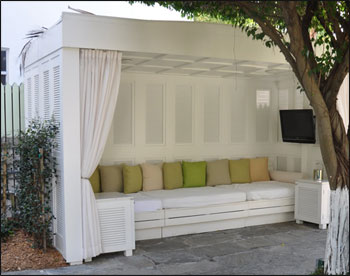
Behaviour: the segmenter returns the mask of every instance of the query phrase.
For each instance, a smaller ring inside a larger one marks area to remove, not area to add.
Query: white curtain
[[[337,100],[337,109],[343,120],[345,129],[346,131],[348,130],[349,120],[349,74],[347,74],[342,84],[338,93]]]
[[[82,206],[83,234],[83,258],[88,259],[99,255],[102,251],[100,231],[95,197],[89,180],[100,160],[101,159],[111,125],[116,104],[120,82],[121,68],[121,53],[116,51],[112,51],[85,49],[80,49],[80,122],[81,162]]]

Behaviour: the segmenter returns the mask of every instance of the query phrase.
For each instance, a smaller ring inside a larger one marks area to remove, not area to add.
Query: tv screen
[[[280,110],[280,116],[282,135],[283,142],[304,143],[315,143],[315,122],[312,109],[298,109],[296,110]]]

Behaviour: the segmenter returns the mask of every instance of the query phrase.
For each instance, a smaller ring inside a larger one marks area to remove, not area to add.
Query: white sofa
[[[127,194],[135,199],[135,234],[136,240],[142,240],[205,232],[257,225],[290,221],[294,220],[294,201],[295,179],[302,179],[302,173],[270,171],[271,181],[240,184],[221,185],[190,188],[183,188],[171,190],[157,190]]]

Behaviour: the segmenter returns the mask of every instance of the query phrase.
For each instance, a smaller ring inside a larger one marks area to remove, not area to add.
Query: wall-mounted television
[[[312,109],[296,109],[294,110],[280,110],[280,118],[282,134],[282,138],[283,142],[302,143],[315,143],[316,139],[315,138],[315,121]]]

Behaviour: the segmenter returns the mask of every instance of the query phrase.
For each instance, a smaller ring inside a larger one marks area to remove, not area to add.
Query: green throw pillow
[[[184,187],[198,187],[205,186],[206,184],[206,163],[205,161],[195,162],[189,162],[183,161],[182,165],[184,182]]]
[[[94,172],[89,179],[94,193],[100,193],[101,191],[100,175],[99,170],[99,165],[95,170]]]
[[[133,166],[124,165],[123,168],[123,173],[124,193],[126,194],[139,192],[142,188],[142,171],[140,166],[139,165]]]
[[[100,166],[100,170],[101,190],[103,192],[123,192],[123,182],[122,171],[123,165],[118,165]]]
[[[231,181],[233,183],[249,183],[251,182],[250,173],[250,160],[248,159],[241,159],[239,160],[231,160],[229,161],[229,165]]]
[[[163,166],[163,179],[164,189],[168,190],[173,189],[182,188],[183,186],[183,180],[181,163],[179,162],[175,162],[171,163],[164,163]]]

